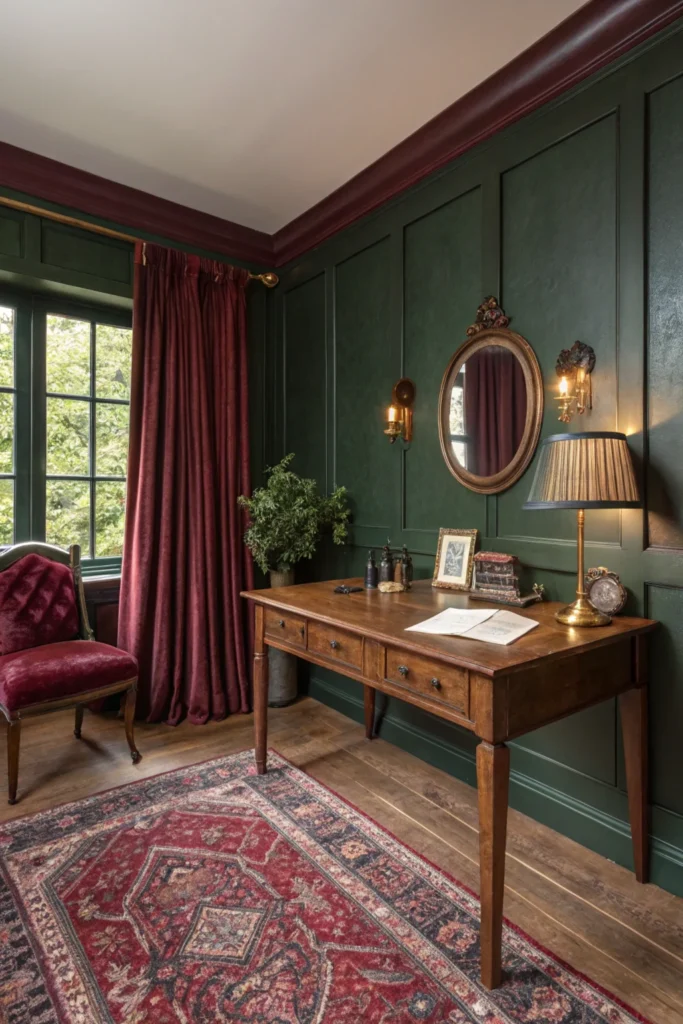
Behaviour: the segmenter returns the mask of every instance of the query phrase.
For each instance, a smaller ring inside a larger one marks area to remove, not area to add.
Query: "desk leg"
[[[375,704],[375,700],[376,692],[374,688],[364,684],[364,710],[365,732],[367,739],[372,739],[374,730]]]
[[[477,748],[477,775],[480,837],[480,895],[481,913],[480,936],[481,962],[481,982],[487,989],[497,988],[501,981],[501,957],[506,835],[510,754],[505,744],[493,745],[481,740]]]
[[[264,621],[263,606],[257,604],[255,615],[255,645],[253,683],[254,722],[255,738],[255,759],[258,774],[265,774],[267,757],[267,713],[268,691],[268,651],[264,641]]]
[[[649,838],[648,789],[648,696],[647,685],[629,690],[620,695],[620,707],[628,796],[635,874],[638,881],[645,884],[648,880]]]

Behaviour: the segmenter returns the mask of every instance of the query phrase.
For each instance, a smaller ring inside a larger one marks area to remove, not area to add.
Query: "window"
[[[456,378],[451,393],[451,400],[449,414],[449,427],[452,450],[455,457],[463,467],[467,469],[467,447],[469,440],[465,430],[465,419],[464,396],[465,374],[466,367],[464,363]]]
[[[81,544],[82,556],[96,572],[118,564],[122,552],[125,508],[125,480],[128,445],[131,351],[130,314],[117,310],[89,309],[39,298],[10,300],[0,292],[0,544],[32,538],[67,547],[73,543]]]

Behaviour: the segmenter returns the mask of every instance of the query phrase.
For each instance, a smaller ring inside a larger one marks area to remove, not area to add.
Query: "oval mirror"
[[[462,484],[479,493],[491,494],[506,490],[521,476],[531,460],[539,438],[543,413],[543,384],[539,363],[529,343],[520,335],[504,327],[483,328],[472,335],[453,356],[443,378],[439,402],[439,430],[442,452],[450,471]]]

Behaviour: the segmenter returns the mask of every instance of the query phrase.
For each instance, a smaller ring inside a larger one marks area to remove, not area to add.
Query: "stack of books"
[[[475,577],[470,596],[483,600],[522,607],[541,599],[536,593],[522,596],[520,586],[520,564],[517,556],[494,552],[480,552],[474,555]]]

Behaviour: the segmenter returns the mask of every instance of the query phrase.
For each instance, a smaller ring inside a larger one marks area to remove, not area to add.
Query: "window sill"
[[[121,558],[97,561],[87,560],[81,560],[81,566],[82,576],[84,580],[104,580],[112,578],[117,578],[120,582],[121,572]]]

